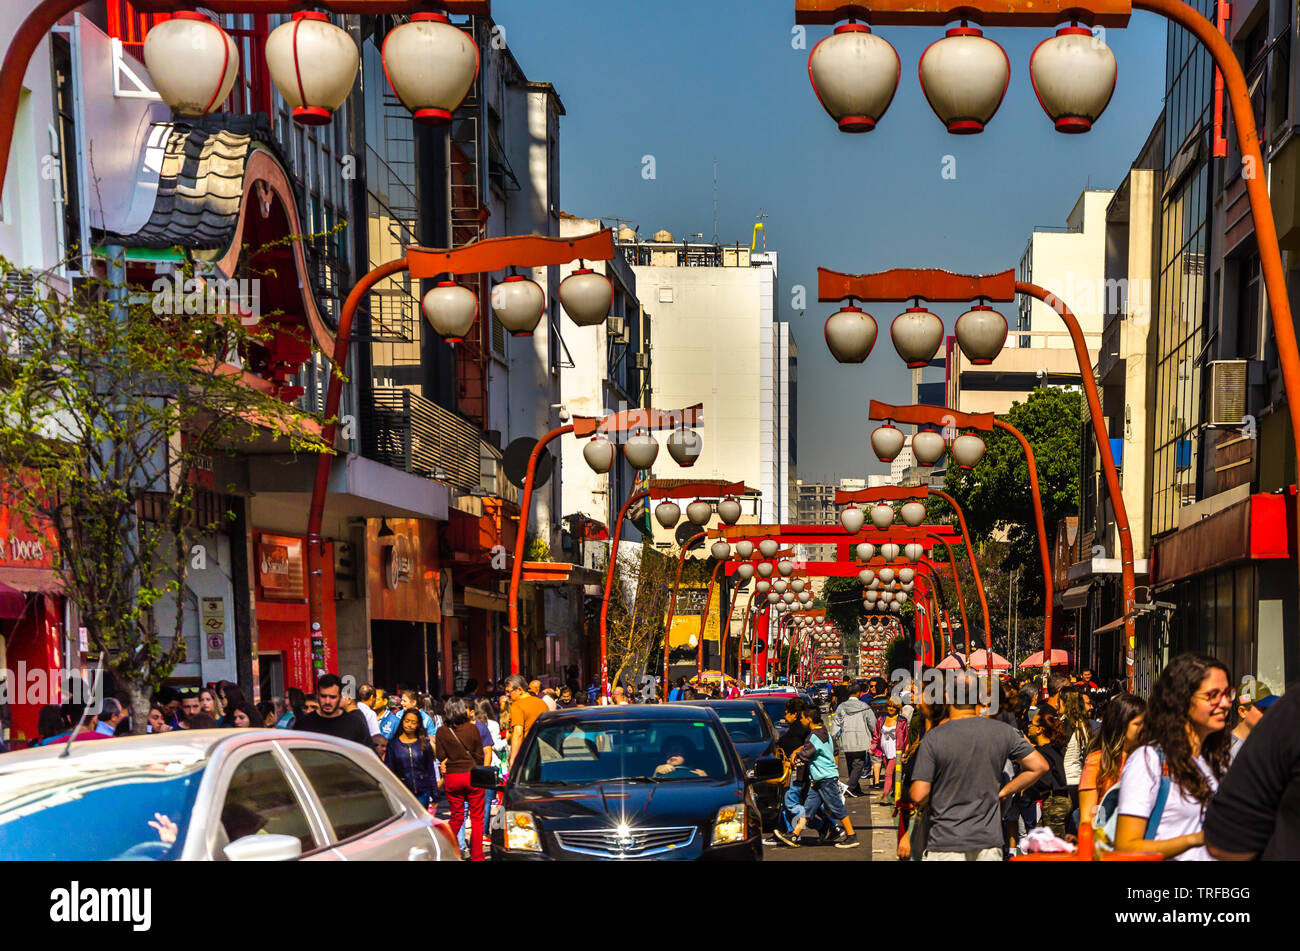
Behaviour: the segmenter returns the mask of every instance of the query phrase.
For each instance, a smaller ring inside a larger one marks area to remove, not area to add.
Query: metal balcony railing
[[[480,432],[475,426],[459,416],[405,389],[393,388],[375,388],[373,405],[361,409],[362,435],[362,454],[368,458],[410,473],[440,480],[467,490],[481,485]]]

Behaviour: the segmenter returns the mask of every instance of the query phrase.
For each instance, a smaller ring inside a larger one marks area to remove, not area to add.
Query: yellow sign
[[[692,637],[699,638],[707,593],[707,586],[702,584],[691,586],[684,583],[678,590],[672,625],[668,638],[670,649],[689,647]],[[719,640],[721,605],[721,592],[716,586],[712,596],[709,600],[708,615],[704,628],[706,640],[715,642]]]

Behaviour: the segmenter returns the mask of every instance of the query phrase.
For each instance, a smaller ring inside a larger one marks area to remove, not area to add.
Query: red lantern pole
[[[609,697],[607,646],[608,642],[607,626],[609,604],[612,588],[622,527],[632,504],[651,495],[649,489],[638,490],[632,489],[620,510],[618,518],[611,535],[611,544],[600,617],[600,657],[602,697]]]
[[[521,673],[521,663],[519,641],[519,592],[522,576],[522,569],[526,554],[526,543],[528,522],[534,488],[536,467],[547,445],[556,438],[574,431],[574,426],[570,424],[553,429],[535,444],[528,459],[522,495],[508,597],[508,620],[511,674]]]
[[[705,637],[713,591],[717,578],[719,569],[722,565],[723,561],[718,561],[713,568],[706,592],[706,596],[701,621],[699,638],[697,646],[697,678],[703,673],[703,666]]]
[[[664,658],[663,663],[665,697],[669,684],[669,637],[673,620],[675,615],[675,607],[687,552],[697,541],[706,537],[707,532],[701,531],[693,536],[682,546],[671,592],[670,601],[665,627],[663,647]]]

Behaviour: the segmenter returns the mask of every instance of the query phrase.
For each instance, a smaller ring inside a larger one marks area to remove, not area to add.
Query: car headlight
[[[715,817],[711,845],[715,846],[744,841],[745,836],[745,807],[741,805],[727,805],[718,810]]]
[[[542,852],[540,839],[535,821],[530,812],[507,810],[505,816],[505,846],[507,851],[532,852]]]

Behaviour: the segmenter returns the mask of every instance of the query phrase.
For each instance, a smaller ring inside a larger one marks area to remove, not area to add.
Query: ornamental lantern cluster
[[[919,79],[927,102],[951,134],[981,133],[999,109],[1009,85],[1011,69],[1005,50],[964,19],[925,49],[918,64]],[[897,51],[863,24],[852,22],[835,27],[833,34],[815,45],[809,56],[809,76],[819,102],[844,133],[861,133],[873,130],[893,100],[902,70]],[[1059,133],[1087,132],[1108,106],[1118,76],[1114,55],[1097,34],[1073,21],[1039,44],[1030,58],[1029,75],[1039,102]]]
[[[441,125],[448,124],[476,80],[480,64],[477,45],[466,32],[451,24],[445,13],[418,12],[388,32],[381,49],[383,67],[392,91],[419,123]],[[304,125],[326,125],[355,87],[360,59],[355,41],[323,12],[300,11],[278,26],[267,38],[264,54],[271,81],[290,107],[294,121]],[[239,47],[225,30],[204,14],[182,10],[148,29],[142,55],[156,91],[177,117],[196,117],[218,111],[229,96],[239,71]]]
[[[937,315],[917,303],[897,316],[890,325],[890,336],[896,351],[909,368],[916,369],[929,365],[936,357],[944,339],[944,321]],[[1009,326],[1005,317],[986,303],[977,303],[956,320],[954,327],[958,345],[965,357],[974,365],[988,365],[1000,354],[1008,338]],[[826,321],[824,333],[828,349],[838,362],[849,364],[864,362],[872,351],[877,335],[876,320],[852,304],[843,307]]]
[[[947,444],[942,434],[930,428],[921,428],[912,438],[912,448],[913,456],[918,465],[933,466],[939,463],[946,452],[950,453],[954,462],[962,469],[971,469],[982,459],[986,449],[983,439],[971,433],[960,434],[953,439],[951,445]],[[892,462],[907,438],[895,427],[887,422],[871,433],[871,444],[878,458],[883,462]],[[888,524],[876,524],[873,517],[873,523],[878,528],[888,527]],[[923,519],[923,511],[919,516],[914,514],[914,518]]]
[[[639,428],[627,435],[622,444],[625,459],[635,470],[647,470],[653,465],[658,456],[659,444],[652,434]],[[617,447],[604,433],[595,433],[583,448],[584,459],[592,470],[599,474],[610,473],[617,458]],[[656,519],[666,528],[675,525],[680,515],[680,508],[673,502],[662,502],[655,510]]]

